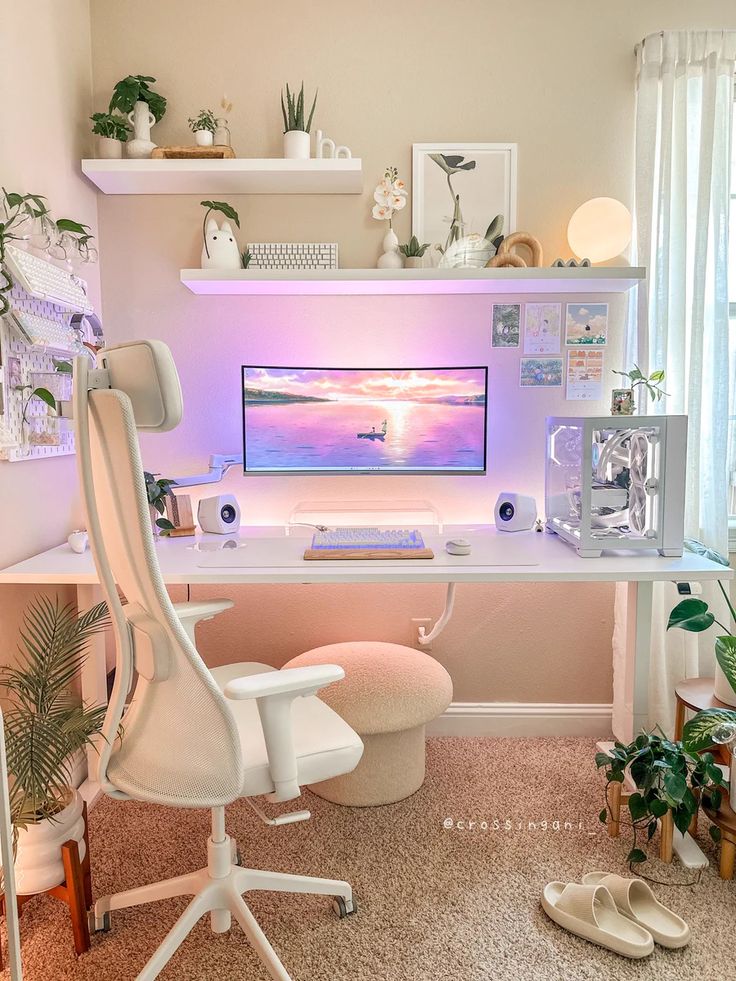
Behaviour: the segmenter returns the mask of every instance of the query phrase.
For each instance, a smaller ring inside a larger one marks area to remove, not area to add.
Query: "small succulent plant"
[[[403,254],[406,258],[416,257],[418,258],[422,257],[429,246],[429,243],[420,244],[416,236],[412,235],[408,243],[399,246],[399,252]]]

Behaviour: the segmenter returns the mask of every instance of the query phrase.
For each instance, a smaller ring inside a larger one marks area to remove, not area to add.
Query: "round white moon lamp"
[[[592,262],[603,262],[621,254],[631,241],[632,229],[632,217],[626,206],[616,199],[605,197],[597,197],[586,202],[577,209],[570,220],[567,231],[568,242],[574,254],[580,259],[587,258]]]

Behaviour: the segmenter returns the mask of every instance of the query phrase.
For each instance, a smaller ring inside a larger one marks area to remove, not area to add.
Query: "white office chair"
[[[76,422],[78,464],[92,551],[110,611],[117,647],[115,679],[100,745],[98,779],[109,796],[186,808],[212,808],[212,831],[207,843],[208,866],[198,871],[96,900],[92,914],[95,929],[109,929],[110,911],[181,895],[192,895],[191,902],[137,978],[141,981],[155,979],[201,916],[209,912],[214,933],[227,932],[234,915],[274,980],[291,981],[288,974],[241,896],[250,889],[319,894],[335,897],[335,908],[342,917],[356,910],[348,882],[240,868],[234,840],[226,834],[224,806],[239,798],[266,795],[275,802],[298,798],[301,786],[350,772],[358,764],[364,747],[355,732],[314,693],[345,675],[342,669],[332,664],[278,671],[260,663],[234,663],[208,671],[193,644],[193,622],[218,611],[210,605],[179,608],[187,629],[167,596],[156,556],[136,429],[161,432],[175,428],[181,418],[182,404],[178,377],[169,349],[161,342],[141,341],[101,351],[95,370],[85,358],[76,358],[73,411]],[[288,823],[310,817],[302,810],[267,823]],[[120,603],[116,583],[128,602]],[[267,820],[254,802],[254,811]]]

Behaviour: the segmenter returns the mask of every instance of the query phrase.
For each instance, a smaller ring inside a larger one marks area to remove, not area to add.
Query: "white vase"
[[[123,144],[121,140],[102,136],[97,136],[97,159],[120,159],[123,155]]]
[[[86,849],[84,838],[83,799],[77,790],[71,791],[70,803],[52,819],[45,819],[39,823],[18,830],[17,854],[15,864],[15,876],[18,895],[27,895],[45,891],[62,883],[65,877],[61,849],[62,844],[71,839],[78,841],[80,862],[84,860]]]
[[[300,130],[292,130],[284,133],[284,158],[291,159],[310,159],[311,153],[310,134]]]
[[[728,705],[736,708],[736,693],[732,687],[726,676],[718,664],[715,665],[715,674],[714,695],[720,701]]]
[[[210,130],[198,130],[194,132],[195,141],[198,146],[209,147],[213,145],[213,134]]]
[[[377,268],[384,269],[399,269],[403,268],[402,256],[398,251],[399,242],[395,232],[390,228],[384,237],[383,242],[383,253],[379,258],[377,264]]]
[[[128,113],[128,120],[133,126],[134,138],[127,142],[127,157],[137,159],[142,159],[150,157],[152,151],[157,145],[150,140],[150,129],[155,124],[156,120],[147,103],[143,101],[137,101],[132,111]]]

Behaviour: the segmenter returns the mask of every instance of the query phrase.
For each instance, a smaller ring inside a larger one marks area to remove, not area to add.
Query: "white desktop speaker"
[[[223,494],[212,497],[201,499],[198,505],[197,519],[202,531],[219,534],[227,534],[239,530],[241,510],[236,499],[232,494]]]
[[[537,518],[537,509],[535,499],[532,497],[510,492],[502,492],[496,502],[494,512],[496,530],[506,532],[513,532],[533,529]]]

